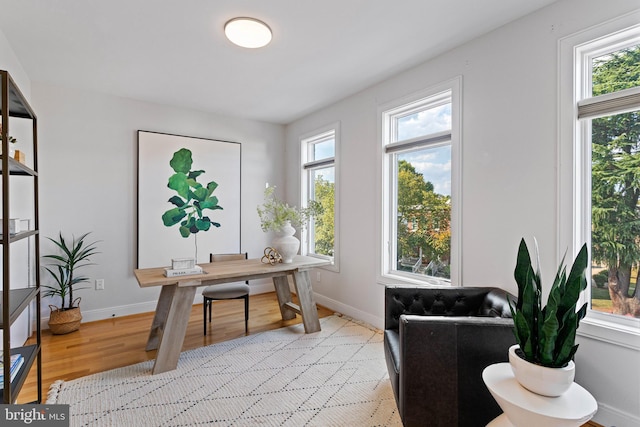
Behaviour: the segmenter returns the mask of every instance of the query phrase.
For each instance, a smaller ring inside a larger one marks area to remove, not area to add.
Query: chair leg
[[[206,337],[207,331],[207,308],[209,316],[208,322],[211,323],[212,315],[212,304],[213,300],[205,297],[203,297],[204,333]],[[249,307],[249,296],[247,295],[242,297],[244,299],[245,319],[245,334],[248,334]]]
[[[207,311],[207,298],[203,297],[203,319],[204,329],[204,333],[205,337],[207,333],[207,315],[206,317]]]
[[[248,329],[249,309],[249,295],[245,295],[247,296],[244,296],[245,316],[245,334],[248,334]]]
[[[207,333],[207,308],[208,310],[209,317],[208,322],[211,323],[212,313],[212,304],[213,300],[205,297],[203,297],[203,315],[204,331],[204,335],[208,334]]]

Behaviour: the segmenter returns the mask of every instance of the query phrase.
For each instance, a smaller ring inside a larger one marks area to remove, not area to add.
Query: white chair
[[[248,280],[244,283],[232,283],[208,286],[202,291],[203,301],[204,327],[204,335],[207,335],[207,308],[209,316],[209,323],[211,322],[212,310],[212,302],[216,300],[244,299],[245,311],[245,333],[248,333],[249,303],[249,289]],[[247,253],[241,253],[237,254],[210,254],[210,262],[240,260],[247,259]]]

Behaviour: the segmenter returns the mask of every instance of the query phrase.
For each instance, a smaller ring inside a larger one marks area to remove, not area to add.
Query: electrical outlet
[[[104,279],[96,279],[95,282],[95,289],[98,290],[104,290]]]
[[[318,284],[321,280],[321,274],[318,270],[318,272],[316,272],[316,282],[318,282]]]

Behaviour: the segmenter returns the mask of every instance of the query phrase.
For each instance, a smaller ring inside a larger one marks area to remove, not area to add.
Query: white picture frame
[[[172,259],[179,258],[197,258],[195,263],[209,263],[209,253],[232,253],[241,251],[241,144],[236,142],[176,135],[139,130],[138,137],[137,227],[137,268],[171,267]],[[177,193],[167,186],[170,177],[175,173],[169,163],[175,152],[184,147],[191,151],[193,163],[191,169],[205,171],[196,179],[204,185],[213,180],[219,185],[212,194],[217,197],[222,210],[206,210],[212,221],[220,223],[220,227],[212,227],[208,230],[182,237],[179,231],[179,225],[165,226],[162,219],[163,213],[175,206],[168,200]]]

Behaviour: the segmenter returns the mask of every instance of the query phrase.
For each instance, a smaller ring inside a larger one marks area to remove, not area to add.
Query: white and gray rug
[[[157,375],[150,375],[153,360],[65,382],[59,381],[52,385],[47,403],[70,404],[71,426],[296,426],[402,426],[385,367],[382,332],[366,325],[337,315],[321,319],[322,331],[305,335],[302,324],[248,336],[181,353],[177,370]]]

